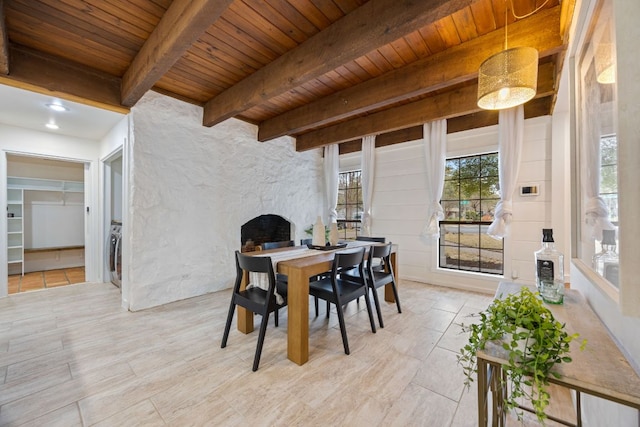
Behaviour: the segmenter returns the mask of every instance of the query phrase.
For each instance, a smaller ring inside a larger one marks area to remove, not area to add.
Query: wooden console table
[[[618,348],[601,322],[592,310],[582,295],[576,290],[566,290],[563,305],[547,305],[556,319],[565,324],[568,334],[580,333],[579,339],[570,342],[572,362],[558,365],[555,369],[560,378],[549,377],[549,382],[574,390],[576,394],[577,424],[552,417],[548,419],[570,426],[582,426],[580,393],[585,393],[635,408],[640,411],[640,379]],[[508,355],[502,347],[494,343],[489,343],[485,350],[477,352],[478,372],[478,406],[479,426],[486,426],[488,422],[488,393],[492,392],[492,426],[504,426],[506,414],[503,405],[503,399],[506,389],[503,380],[506,374],[501,368],[508,363]],[[518,293],[524,285],[506,282],[501,282],[496,293],[496,298],[502,298],[509,294]],[[586,347],[582,352],[579,348],[583,339],[587,340]]]

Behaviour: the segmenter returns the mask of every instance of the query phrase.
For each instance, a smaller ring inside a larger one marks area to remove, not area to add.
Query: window
[[[343,239],[354,239],[359,234],[363,209],[361,183],[361,170],[345,172],[339,174],[338,200],[337,203],[337,220],[340,238]]]
[[[615,135],[609,135],[600,137],[600,171],[599,194],[602,198],[607,206],[610,221],[617,226],[618,224],[618,205],[617,182],[617,139]]]
[[[493,220],[496,205],[499,200],[498,153],[486,154],[448,159],[446,163],[443,196],[441,202],[446,217],[440,223],[439,254],[439,268],[503,275],[503,241],[494,239],[485,233]]]
[[[592,20],[588,27],[586,36],[589,41],[584,44],[577,54],[576,65],[579,78],[576,89],[578,98],[576,143],[577,179],[579,186],[577,193],[577,219],[579,237],[576,242],[577,256],[587,268],[593,268],[593,256],[601,250],[602,235],[597,230],[619,225],[618,174],[618,123],[616,69],[614,26],[610,1],[599,2],[594,10]],[[595,216],[593,206],[601,199],[606,207],[606,211],[598,209]]]

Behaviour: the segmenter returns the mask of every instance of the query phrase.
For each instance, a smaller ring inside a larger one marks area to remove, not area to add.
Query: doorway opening
[[[7,197],[8,293],[10,294],[85,282],[85,197],[84,190],[85,164],[81,162],[65,161],[39,157],[14,154],[7,154]]]

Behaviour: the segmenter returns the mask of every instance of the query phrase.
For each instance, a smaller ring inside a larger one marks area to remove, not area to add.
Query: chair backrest
[[[358,241],[366,241],[371,242],[384,243],[386,242],[386,238],[384,237],[377,237],[361,236],[357,236],[356,239]]]
[[[288,240],[290,241],[269,242],[262,243],[261,245],[263,249],[264,250],[280,248],[294,246],[294,241],[292,240]]]
[[[370,278],[373,274],[375,265],[383,266],[381,268],[387,267],[388,271],[392,276],[393,272],[390,257],[391,252],[392,248],[392,243],[390,242],[385,244],[373,245],[369,247],[369,251],[367,259],[367,268],[369,272]],[[378,271],[384,273],[384,268]],[[375,262],[379,259],[379,263]]]
[[[303,246],[307,245],[312,244],[312,240],[314,239],[310,238],[307,238],[309,239],[301,239],[301,245]]]
[[[268,275],[270,291],[271,293],[275,287],[275,276],[271,257],[265,256],[249,256],[244,254],[239,251],[235,252],[237,274],[236,281],[234,288],[234,292],[238,292],[243,275],[244,272],[266,273]]]
[[[392,247],[392,243],[390,242],[383,245],[373,245],[369,247],[369,259],[378,258],[386,258],[390,256]]]
[[[355,251],[341,252],[336,253],[333,261],[332,270],[332,278],[335,279],[338,274],[342,271],[356,267],[360,270],[361,277],[365,277],[362,274],[364,273],[363,269],[365,248],[361,248]]]

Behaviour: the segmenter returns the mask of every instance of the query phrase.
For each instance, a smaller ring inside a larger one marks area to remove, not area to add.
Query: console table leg
[[[477,360],[478,404],[478,427],[486,427],[488,422],[487,409],[488,411],[487,403],[488,385],[487,381],[488,373],[488,364],[483,360],[479,359]]]

